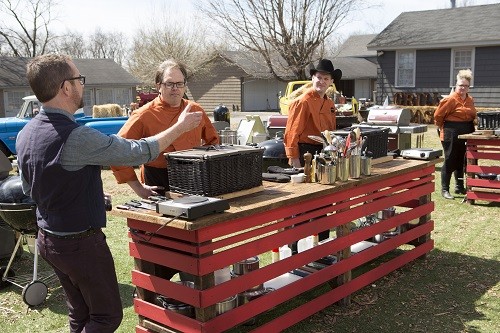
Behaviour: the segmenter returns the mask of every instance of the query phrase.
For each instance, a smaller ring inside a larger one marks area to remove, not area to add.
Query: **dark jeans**
[[[114,332],[120,325],[123,315],[122,306],[113,259],[105,238],[104,232],[100,231],[83,239],[61,239],[38,232],[37,243],[40,254],[53,268],[66,294],[66,300],[69,310],[70,333],[82,332],[87,333],[101,333]]]
[[[313,156],[316,154],[319,154],[322,150],[324,145],[320,144],[314,144],[300,143],[298,144],[299,150],[299,157],[301,165],[302,166],[304,166],[305,161],[304,160],[304,154],[308,152]]]
[[[450,182],[452,174],[455,173],[455,179],[457,187],[463,187],[464,168],[466,163],[465,157],[466,149],[466,141],[458,138],[459,135],[474,132],[474,126],[472,122],[448,122],[450,121],[444,123],[444,140],[441,142],[443,149],[445,159],[441,169],[441,176],[442,190],[449,190]]]

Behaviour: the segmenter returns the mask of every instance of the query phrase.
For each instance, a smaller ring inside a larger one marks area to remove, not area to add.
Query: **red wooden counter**
[[[475,134],[459,135],[459,139],[466,139],[466,153],[467,163],[466,172],[467,176],[466,181],[466,189],[467,187],[466,199],[469,204],[474,204],[475,200],[491,201],[500,202],[500,181],[496,180],[480,179],[477,174],[484,173],[489,173],[500,174],[500,137],[495,135]],[[479,163],[480,160],[485,161],[493,161],[494,165],[484,165],[484,163]]]
[[[134,304],[140,321],[135,332],[221,332],[236,326],[309,290],[328,283],[330,290],[266,323],[252,327],[254,332],[277,332],[298,322],[336,302],[349,303],[349,295],[411,261],[427,254],[434,246],[430,234],[434,227],[430,215],[435,206],[430,197],[434,190],[434,178],[435,164],[441,160],[425,161],[396,159],[374,166],[372,176],[333,185],[278,183],[264,183],[264,191],[247,196],[229,200],[231,208],[224,213],[207,216],[194,221],[174,220],[148,211],[112,211],[116,215],[126,217],[130,231],[130,255],[135,258],[135,268],[132,272],[132,281],[138,291]],[[317,233],[328,228],[336,231],[336,238],[313,248],[219,284],[214,286],[214,271]],[[215,315],[215,304],[235,295],[330,254],[337,254],[339,261],[218,316]],[[196,290],[155,276],[155,263],[195,275]],[[165,295],[194,306],[196,310],[196,320],[155,305],[154,300],[157,294]],[[397,207],[397,215],[351,233],[347,226],[349,222],[393,206]],[[350,246],[400,225],[404,232],[356,254],[350,254]],[[379,265],[352,279],[351,272],[355,269],[378,258]],[[393,251],[391,256],[383,256],[404,244],[414,245],[399,251]]]

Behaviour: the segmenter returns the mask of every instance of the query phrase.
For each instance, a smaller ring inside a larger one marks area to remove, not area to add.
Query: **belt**
[[[62,239],[80,239],[88,237],[97,233],[102,230],[99,228],[94,228],[86,230],[82,232],[72,234],[62,235],[56,234],[40,228],[40,231],[43,235],[55,238]]]

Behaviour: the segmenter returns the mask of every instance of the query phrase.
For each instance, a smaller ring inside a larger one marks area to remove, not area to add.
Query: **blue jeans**
[[[105,238],[104,232],[100,231],[92,235],[79,239],[62,239],[49,235],[38,233],[37,244],[40,254],[53,268],[65,292],[69,311],[70,333],[99,333],[114,332],[119,326],[123,317],[122,307],[113,259]]]

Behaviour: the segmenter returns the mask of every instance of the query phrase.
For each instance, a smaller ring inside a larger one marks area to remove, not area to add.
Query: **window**
[[[16,116],[24,102],[22,98],[31,94],[33,94],[29,91],[28,90],[24,91],[8,91],[4,93],[5,104],[5,117],[12,117]]]
[[[396,86],[403,87],[415,87],[415,68],[416,64],[415,59],[415,53],[414,49],[409,51],[397,51],[396,56]]]
[[[450,86],[453,87],[456,82],[456,76],[459,70],[466,69],[471,69],[474,73],[474,67],[473,69],[474,61],[474,57],[475,53],[473,48],[468,48],[466,49],[453,49],[452,52],[451,67],[450,74],[451,72],[450,82]],[[474,84],[471,82],[471,86]]]
[[[114,88],[115,102],[115,103],[121,105],[119,106],[125,105],[129,105],[131,101],[130,92],[130,88],[116,88],[115,90]]]
[[[41,107],[41,103],[38,101],[33,101],[31,102],[30,102],[26,110],[25,114],[25,118],[32,118],[38,114],[39,112]]]
[[[113,98],[113,90],[110,88],[102,88],[104,89],[99,89],[95,92],[97,93],[96,103],[100,105],[103,104],[114,103]]]

